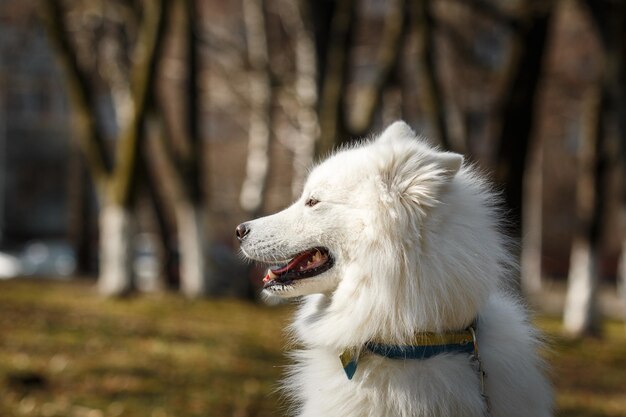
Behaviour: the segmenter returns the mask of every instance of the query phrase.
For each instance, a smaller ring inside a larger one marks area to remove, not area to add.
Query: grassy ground
[[[37,416],[102,417],[231,416],[238,417],[282,415],[285,408],[274,390],[285,363],[283,329],[291,313],[290,307],[272,308],[234,300],[189,302],[171,294],[119,300],[104,300],[97,297],[89,283],[17,280],[0,282],[0,417]],[[553,377],[558,389],[559,416],[626,416],[626,339],[623,326],[609,322],[604,340],[568,341],[558,335],[558,320],[542,318],[538,321],[552,339],[552,350],[545,353],[553,368]]]

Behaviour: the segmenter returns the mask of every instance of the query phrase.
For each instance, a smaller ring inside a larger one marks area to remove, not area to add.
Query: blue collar
[[[449,353],[462,353],[471,354],[475,352],[475,346],[476,342],[474,326],[471,326],[466,329],[458,332],[440,333],[417,333],[410,342],[412,344],[402,345],[397,345],[387,344],[377,341],[371,341],[366,343],[361,349],[355,348],[348,349],[341,353],[340,358],[343,368],[350,381],[355,374],[359,358],[362,353],[368,352],[391,359],[411,359],[424,360],[440,354]]]

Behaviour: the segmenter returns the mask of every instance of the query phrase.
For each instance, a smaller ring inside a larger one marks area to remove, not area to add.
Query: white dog
[[[377,139],[337,152],[312,170],[300,199],[282,212],[239,225],[237,232],[245,256],[264,263],[285,263],[268,271],[263,291],[281,297],[305,296],[291,330],[303,349],[293,354],[295,362],[282,388],[297,403],[297,416],[323,417],[342,416],[507,417],[552,415],[552,391],[542,372],[542,362],[536,353],[540,343],[520,304],[507,294],[505,282],[513,266],[500,225],[496,197],[482,178],[457,154],[437,151],[419,139],[404,122],[395,122]]]

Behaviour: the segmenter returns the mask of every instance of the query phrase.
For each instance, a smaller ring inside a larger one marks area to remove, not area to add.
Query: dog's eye
[[[318,200],[314,198],[310,198],[306,200],[305,205],[309,207],[312,207],[319,203],[319,200]]]

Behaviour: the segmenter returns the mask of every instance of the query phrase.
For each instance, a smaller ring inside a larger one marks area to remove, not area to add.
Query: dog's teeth
[[[268,271],[266,275],[263,280],[264,283],[266,283],[273,280],[277,278],[277,275],[273,273],[274,272],[270,269],[268,269]]]

